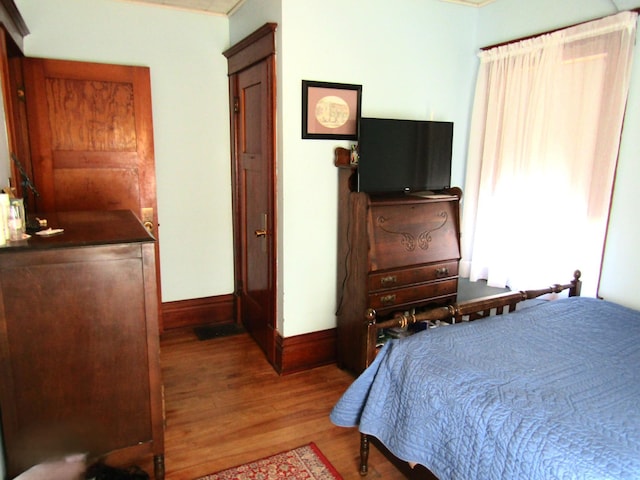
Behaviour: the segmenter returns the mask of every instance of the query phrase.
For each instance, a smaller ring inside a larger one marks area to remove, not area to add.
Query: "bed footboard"
[[[546,294],[559,293],[568,289],[569,296],[579,296],[581,289],[581,272],[576,270],[572,281],[565,284],[555,284],[546,288],[506,293],[488,296],[440,307],[436,307],[416,314],[397,314],[391,319],[377,323],[375,310],[369,309],[366,313],[369,330],[375,332],[381,329],[397,327],[402,327],[421,322],[432,322],[443,321],[453,323],[457,323],[461,321],[470,321],[493,315],[497,315],[514,311],[518,303],[539,297]]]

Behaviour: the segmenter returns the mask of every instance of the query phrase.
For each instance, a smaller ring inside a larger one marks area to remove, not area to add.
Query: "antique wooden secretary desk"
[[[400,193],[375,195],[355,191],[354,184],[355,167],[349,163],[350,151],[343,148],[336,148],[335,164],[339,169],[339,196],[337,305],[338,366],[358,374],[372,362],[376,351],[376,339],[368,334],[368,323],[392,314],[456,301],[460,250],[459,203],[462,191],[458,188],[423,196]]]

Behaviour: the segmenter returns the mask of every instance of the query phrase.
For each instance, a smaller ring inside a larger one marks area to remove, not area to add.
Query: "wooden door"
[[[270,363],[275,364],[275,341],[276,337],[275,312],[275,255],[276,247],[275,226],[275,146],[274,131],[275,115],[274,80],[274,58],[272,53],[256,62],[246,61],[254,56],[256,45],[262,45],[258,52],[272,52],[274,25],[268,25],[246,40],[225,53],[229,59],[232,108],[234,212],[236,269],[236,291],[239,302],[239,318],[265,353]]]
[[[23,62],[26,100],[34,181],[40,194],[36,201],[38,211],[45,212],[79,210],[103,210],[130,209],[142,219],[142,208],[152,208],[154,217],[150,219],[156,226],[156,207],[155,176],[149,68],[55,60],[26,58]]]
[[[80,210],[132,210],[158,241],[158,230],[150,78],[150,68],[58,60],[25,58],[22,62],[32,172],[39,197],[34,198],[35,206],[30,210],[44,213]],[[156,262],[159,283],[159,245],[156,249]]]

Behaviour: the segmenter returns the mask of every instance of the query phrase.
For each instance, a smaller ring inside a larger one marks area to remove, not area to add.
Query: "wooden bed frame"
[[[434,308],[415,314],[398,314],[386,321],[376,322],[376,315],[373,309],[368,310],[366,315],[368,322],[368,336],[370,342],[376,342],[379,330],[397,327],[405,328],[409,325],[421,322],[431,322],[435,324],[439,322],[456,323],[463,321],[471,321],[490,316],[513,312],[517,304],[523,301],[533,299],[546,294],[559,293],[568,289],[568,296],[580,296],[582,283],[580,279],[581,271],[575,270],[572,282],[565,284],[555,284],[543,289],[512,292],[482,297],[475,299]],[[370,439],[369,435],[360,433],[360,476],[366,476],[368,472],[368,460]]]

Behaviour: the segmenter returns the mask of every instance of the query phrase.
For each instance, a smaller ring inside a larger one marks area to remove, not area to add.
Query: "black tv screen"
[[[370,193],[435,191],[450,187],[452,151],[453,123],[449,122],[370,118],[361,118],[359,126],[359,140],[358,191]]]

